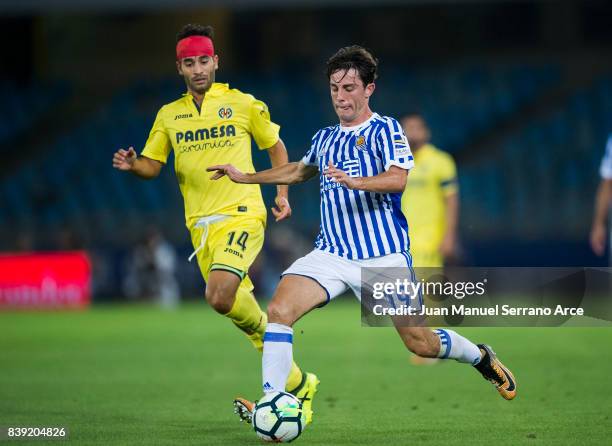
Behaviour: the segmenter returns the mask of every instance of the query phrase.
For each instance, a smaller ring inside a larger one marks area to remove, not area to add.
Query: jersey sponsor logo
[[[408,147],[404,146],[402,147],[396,146],[394,150],[395,156],[397,157],[401,157],[409,155],[410,151],[409,151]]]
[[[231,140],[226,140],[222,141],[204,142],[199,143],[187,144],[183,144],[178,147],[178,153],[184,153],[196,152],[209,149],[226,148],[233,147],[233,144]]]
[[[179,114],[175,116],[174,120],[189,118],[193,117],[193,114],[191,113],[188,113],[184,114]]]
[[[343,161],[336,163],[335,167],[339,169],[344,171],[348,176],[353,178],[362,176],[361,175],[360,161],[356,159],[351,160]],[[325,176],[325,172],[328,170],[326,166],[323,176],[323,181],[322,190],[327,191],[341,187],[342,185],[330,179]]]
[[[223,125],[210,128],[204,128],[193,131],[189,130],[184,132],[176,132],[176,143],[179,144],[182,142],[194,142],[217,138],[230,137],[236,136],[236,130],[235,126],[230,124],[231,125]]]
[[[218,112],[219,117],[223,119],[230,119],[233,114],[233,112],[231,108],[229,107],[221,107]]]
[[[361,176],[360,173],[360,164],[359,160],[355,159],[351,160],[345,161],[341,163],[341,169],[347,173],[349,177],[357,177]]]
[[[410,152],[406,137],[395,136],[394,141],[393,140],[394,146],[394,152],[396,157],[400,157],[409,155]]]

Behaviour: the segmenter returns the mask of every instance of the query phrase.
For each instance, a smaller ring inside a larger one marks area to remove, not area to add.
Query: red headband
[[[203,56],[204,55],[211,57],[214,55],[214,49],[212,40],[207,36],[194,35],[181,39],[176,46],[176,54],[177,60],[180,60],[189,57]]]

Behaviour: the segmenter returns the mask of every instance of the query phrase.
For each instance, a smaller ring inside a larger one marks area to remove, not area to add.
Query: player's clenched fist
[[[223,176],[227,176],[230,180],[236,183],[247,183],[248,175],[242,172],[232,165],[230,164],[225,164],[223,165],[217,165],[208,167],[206,170],[210,172],[215,172],[211,177],[212,180],[217,180],[223,177]]]
[[[120,149],[116,152],[113,157],[113,167],[119,170],[126,171],[130,171],[132,168],[137,158],[137,154],[133,147],[129,147],[129,150]]]

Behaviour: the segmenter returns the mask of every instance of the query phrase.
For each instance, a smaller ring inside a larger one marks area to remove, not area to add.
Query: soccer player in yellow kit
[[[402,199],[402,209],[409,223],[410,249],[415,267],[442,267],[445,259],[455,256],[457,244],[457,229],[459,209],[459,199],[456,166],[451,156],[429,143],[430,132],[424,119],[420,114],[412,113],[403,117],[401,123],[414,157],[415,166],[408,179]]]
[[[415,167],[409,175],[402,199],[402,210],[409,223],[410,247],[414,267],[423,267],[442,268],[445,260],[455,255],[457,243],[457,229],[459,201],[456,167],[452,157],[429,143],[430,131],[422,115],[415,113],[409,113],[402,118],[401,123],[414,157]],[[411,362],[415,365],[430,365],[440,361],[436,358],[428,358],[412,355]]]
[[[186,224],[189,230],[200,270],[207,284],[205,295],[207,301],[215,310],[228,318],[245,333],[257,350],[262,351],[267,316],[260,308],[252,293],[253,285],[247,273],[263,245],[266,220],[266,211],[259,185],[240,186],[227,179],[213,182],[205,168],[211,165],[231,162],[248,172],[254,172],[251,153],[251,136],[260,149],[267,149],[273,168],[288,163],[287,151],[279,135],[279,126],[271,121],[266,105],[252,96],[215,81],[215,72],[218,67],[218,57],[214,51],[212,26],[186,25],[177,35],[177,71],[185,80],[187,91],[180,99],[165,105],[159,110],[148,139],[140,157],[131,146],[128,150],[121,149],[114,154],[113,166],[122,171],[127,171],[146,179],[157,178],[172,149],[175,155],[175,170],[185,206]],[[304,373],[293,363],[286,389],[300,399],[311,400],[318,381],[313,373]],[[291,215],[287,186],[279,186],[276,201],[277,208],[272,210],[277,222]]]

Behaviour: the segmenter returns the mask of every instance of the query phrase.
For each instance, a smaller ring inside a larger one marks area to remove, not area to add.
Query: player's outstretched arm
[[[404,191],[407,179],[408,171],[396,166],[392,166],[386,171],[374,176],[368,177],[351,177],[344,171],[335,167],[330,161],[327,169],[325,172],[326,177],[345,186],[350,189],[379,193],[399,193]]]
[[[138,157],[133,147],[129,147],[129,150],[120,149],[113,155],[113,167],[122,171],[130,172],[144,179],[151,179],[157,177],[159,174],[163,165],[161,162],[145,157]]]
[[[243,173],[231,164],[217,165],[208,167],[206,171],[215,172],[210,179],[217,180],[225,176],[235,183],[250,184],[282,184],[286,185],[297,184],[308,180],[317,174],[318,168],[314,166],[307,166],[301,161],[290,163],[277,167],[253,173]]]
[[[277,185],[277,195],[275,198],[275,207],[272,207],[271,210],[276,222],[281,221],[290,217],[292,213],[291,206],[289,202],[288,189],[288,185]],[[280,137],[277,142],[271,147],[267,149],[272,167],[278,167],[287,164],[289,160],[286,147]]]

